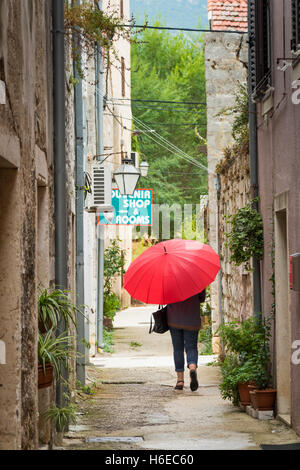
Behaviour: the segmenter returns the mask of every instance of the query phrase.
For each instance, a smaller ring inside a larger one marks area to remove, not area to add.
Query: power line
[[[176,104],[195,105],[202,105],[206,106],[206,103],[202,102],[181,101],[164,100],[144,99],[121,98],[111,98],[107,101],[122,101],[141,102],[148,102],[155,103],[153,102],[164,103]]]
[[[201,122],[195,123],[190,123],[186,124],[182,123],[183,124],[171,123],[157,123],[159,122],[153,123],[145,122],[145,124],[155,126],[155,125],[168,126],[182,127],[191,126],[196,126],[203,125],[207,124],[203,122],[202,124]]]
[[[152,122],[148,122],[144,121],[145,124],[155,126],[155,125],[166,126],[174,126],[183,127],[205,125],[206,123],[207,122],[188,123],[172,123]],[[114,115],[116,118],[133,121],[133,118],[126,117],[118,115]],[[111,116],[111,112],[107,113],[109,114],[104,113],[104,116]]]
[[[177,174],[176,175],[180,174],[181,175],[199,175],[199,173],[197,172],[171,172],[167,170],[167,173],[161,176],[165,177],[169,175],[169,174],[173,175]],[[159,177],[159,169],[158,172],[154,172],[154,170],[148,172],[149,175],[153,174],[154,175],[158,175]]]
[[[196,166],[203,169],[209,173],[215,175],[215,173],[207,167],[203,165],[185,152],[180,149],[173,144],[168,141],[155,131],[154,132],[156,139],[149,134],[145,133],[145,135],[159,145],[163,147],[173,154],[175,154]],[[151,129],[140,120],[133,116],[133,119],[146,130],[151,131]],[[111,110],[107,104],[107,108],[116,119],[123,128],[129,131],[132,129],[129,129],[120,122],[116,117],[112,110]],[[100,94],[96,89],[96,93]]]
[[[202,164],[182,150],[177,147],[173,144],[168,141],[155,131],[154,130],[154,135],[159,139],[158,144],[164,147],[168,150],[173,153],[180,153],[181,157],[186,160],[198,167],[202,168],[209,173],[215,175],[215,173],[207,167]],[[148,130],[150,130],[151,129],[147,126],[141,121],[133,116],[134,120],[136,120],[137,121],[139,125],[141,125]],[[155,140],[151,135],[147,134],[145,134],[147,137],[155,141]],[[165,143],[169,148],[165,147],[161,142]],[[172,150],[169,149],[171,148]]]
[[[167,105],[167,107],[163,107],[158,105],[157,106],[149,104],[129,103],[115,103],[109,100],[105,101],[108,102],[116,106],[127,106],[131,107],[133,106],[139,108],[147,108],[158,109],[162,109],[166,111],[171,111],[189,113],[193,111],[193,110],[178,109],[178,107],[175,107],[173,110],[170,105]],[[196,105],[194,106],[198,106],[200,105]],[[185,105],[180,105],[183,106]]]
[[[228,30],[222,30],[202,29],[187,28],[171,27],[156,26],[144,25],[123,25],[121,26],[131,28],[148,29],[167,30],[182,31],[212,33],[223,33],[234,34],[232,33],[239,34],[248,34],[248,31]]]

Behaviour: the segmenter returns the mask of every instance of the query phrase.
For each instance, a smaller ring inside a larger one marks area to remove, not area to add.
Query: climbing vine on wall
[[[227,222],[231,223],[231,231],[226,233],[225,234],[227,240],[226,245],[231,251],[231,260],[238,266],[245,264],[246,270],[251,271],[250,261],[253,256],[258,260],[262,259],[264,251],[263,226],[262,218],[260,214],[252,205],[257,202],[257,197],[248,204],[239,210],[235,215],[225,216]]]
[[[98,7],[98,2],[83,1],[81,4],[70,4],[65,1],[65,38],[71,46],[72,54],[74,60],[79,74],[82,78],[84,75],[84,67],[82,58],[85,57],[85,62],[94,57],[96,43],[101,48],[108,58],[111,51],[117,60],[119,60],[114,47],[114,42],[122,38],[131,41],[130,31],[130,27],[125,27],[119,15],[118,11],[113,9],[109,4],[105,12]],[[134,25],[134,19],[131,19],[128,24]]]
[[[216,166],[216,174],[224,174],[233,161],[240,156],[249,154],[249,122],[248,99],[248,92],[247,85],[240,84],[235,95],[235,102],[233,106],[224,108],[217,116],[233,116],[232,135],[234,142],[224,149],[224,157]]]

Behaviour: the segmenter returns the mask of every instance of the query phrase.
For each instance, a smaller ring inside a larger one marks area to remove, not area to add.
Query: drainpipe
[[[82,309],[85,302],[84,299],[85,294],[84,283],[84,190],[84,153],[83,130],[83,107],[82,80],[74,61],[74,76],[77,81],[74,91],[75,119],[76,156],[76,185],[77,189],[76,196],[76,303],[78,308]],[[77,322],[77,359],[76,376],[81,385],[85,386],[85,364],[88,362],[87,349],[85,345],[86,335],[86,319],[79,313],[77,313],[76,324]],[[80,4],[80,0],[77,0],[77,4]],[[75,44],[77,39],[75,34]]]
[[[258,163],[257,140],[257,109],[256,105],[251,98],[252,92],[251,81],[251,77],[249,72],[248,79],[249,111],[249,143],[250,165],[250,174],[251,196],[253,199],[259,195],[258,184]],[[261,296],[261,284],[260,261],[253,257],[253,289],[254,311],[254,317],[261,318],[262,309]],[[248,51],[248,62],[250,68],[251,60],[251,51],[249,46]],[[254,208],[258,211],[258,203],[254,203]],[[248,29],[250,32],[250,24]]]
[[[96,324],[97,346],[103,349],[103,300],[104,294],[103,290],[104,286],[104,226],[100,225],[98,228],[96,225],[97,241],[97,301]],[[96,93],[96,151],[97,155],[104,155],[103,134],[103,76],[102,53],[100,44],[96,44],[95,65],[95,79],[96,83],[95,87]],[[102,1],[98,1],[98,8],[102,10]],[[101,162],[104,158],[99,156],[97,161]],[[97,225],[97,216],[95,222]]]
[[[64,0],[53,0],[53,102],[54,136],[54,199],[55,221],[55,282],[57,287],[61,289],[67,289],[67,213],[66,202],[66,167],[65,144],[65,65],[64,42]],[[57,381],[56,392],[57,405],[62,408],[66,402],[65,395],[66,389],[65,382],[68,378],[68,370],[63,368],[62,373],[64,381]],[[62,320],[58,327],[58,333],[66,328]]]
[[[220,176],[218,173],[215,179],[215,186],[217,193],[217,226],[218,248],[218,254],[221,261],[221,253],[222,249],[220,233],[220,208],[221,186],[221,181]],[[223,319],[223,300],[222,277],[222,269],[220,269],[218,277],[219,283],[219,324],[222,325],[224,320]],[[221,341],[221,345],[222,353],[224,353],[224,343],[222,339]]]

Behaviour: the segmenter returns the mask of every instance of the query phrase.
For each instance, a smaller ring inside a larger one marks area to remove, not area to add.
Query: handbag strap
[[[151,312],[150,322],[150,326],[149,333],[150,335],[153,331],[154,325],[153,327],[153,322],[152,318],[153,316]]]

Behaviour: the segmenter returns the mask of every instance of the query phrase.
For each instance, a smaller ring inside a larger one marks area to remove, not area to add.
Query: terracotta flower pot
[[[38,367],[38,387],[39,389],[48,387],[52,385],[54,376],[53,372],[53,368],[52,364],[46,364],[45,369],[44,371],[43,365],[39,364]]]
[[[254,409],[257,409],[257,404],[255,390],[251,390],[250,388],[249,392],[251,405]]]
[[[238,383],[238,388],[240,400],[241,405],[246,406],[250,405],[251,399],[250,401],[249,386],[249,382],[245,382],[247,383]]]
[[[257,389],[252,391],[250,391],[251,403],[253,407],[254,408],[261,411],[270,411],[274,409],[276,396],[276,390],[270,388],[268,389],[261,390]]]

